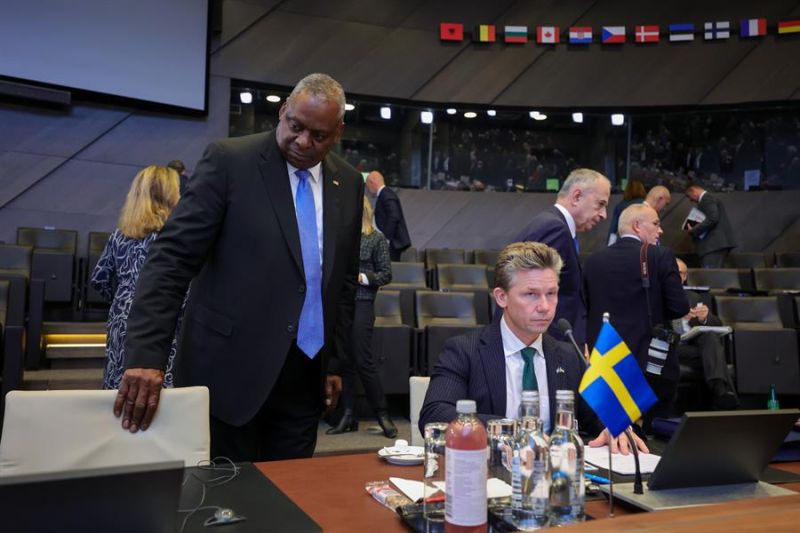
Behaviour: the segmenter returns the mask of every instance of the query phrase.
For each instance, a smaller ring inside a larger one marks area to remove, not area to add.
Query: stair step
[[[98,389],[102,388],[103,368],[92,368],[90,369],[50,369],[31,371],[25,371],[23,377],[23,389],[28,390],[62,390],[85,389]]]
[[[42,326],[43,335],[60,334],[101,334],[105,335],[106,331],[106,322],[63,322],[47,321]]]
[[[100,344],[92,346],[84,345],[77,346],[66,344],[62,345],[56,344],[48,344],[46,347],[46,359],[105,359],[106,344]]]

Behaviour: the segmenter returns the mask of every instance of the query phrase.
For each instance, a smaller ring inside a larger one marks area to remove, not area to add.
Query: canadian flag
[[[537,43],[542,44],[555,44],[559,43],[559,28],[554,26],[537,26]]]

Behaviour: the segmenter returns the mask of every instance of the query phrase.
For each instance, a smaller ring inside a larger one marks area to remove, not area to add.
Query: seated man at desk
[[[546,434],[554,427],[555,390],[573,390],[576,398],[576,415],[581,433],[594,436],[602,429],[602,425],[577,391],[587,364],[571,345],[557,340],[546,333],[554,317],[558,301],[559,277],[563,262],[556,250],[544,244],[535,242],[518,242],[509,245],[501,251],[495,269],[495,286],[493,294],[502,313],[502,318],[485,327],[450,339],[445,343],[438,363],[433,372],[420,415],[419,427],[424,433],[424,424],[431,422],[449,422],[456,417],[455,404],[460,399],[476,400],[478,416],[484,423],[493,418],[517,418],[523,388],[540,392],[540,414]],[[605,429],[589,446],[604,446],[611,440],[612,451],[629,452],[629,443],[623,434],[616,443]],[[648,452],[645,443],[634,435],[638,449]]]

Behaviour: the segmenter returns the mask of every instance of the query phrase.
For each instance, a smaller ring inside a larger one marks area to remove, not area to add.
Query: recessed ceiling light
[[[612,125],[617,126],[622,126],[624,123],[624,115],[622,114],[612,114],[611,117],[611,121]]]
[[[240,93],[240,99],[241,103],[245,104],[249,104],[252,103],[253,97],[252,93],[248,91],[245,91]]]
[[[455,115],[457,112],[458,111],[454,108],[447,108],[446,113],[449,115]]]
[[[388,120],[391,119],[392,114],[391,109],[392,108],[388,107],[385,106],[380,108],[380,114],[381,118]]]
[[[486,112],[488,116],[492,117],[496,116],[496,110],[492,109],[488,110]]]
[[[279,96],[270,94],[271,95],[266,96],[266,100],[269,102],[273,103],[277,103],[281,101],[281,99]]]
[[[354,105],[350,103],[346,103],[345,106],[345,110],[347,111],[351,111],[355,109],[355,107]]]
[[[471,112],[466,112],[464,113],[464,117],[470,119],[475,118],[477,115],[477,113],[470,111]]]
[[[583,113],[581,112],[576,112],[572,114],[572,118],[573,122],[578,123],[583,123],[584,119]]]
[[[427,124],[432,124],[433,120],[433,112],[429,111],[421,111],[420,115],[421,121],[422,123]]]

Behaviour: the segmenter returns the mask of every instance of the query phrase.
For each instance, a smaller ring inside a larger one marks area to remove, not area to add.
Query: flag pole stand
[[[608,471],[609,487],[609,511],[608,518],[614,518],[614,489],[613,472],[612,457],[611,448],[611,444],[609,441],[608,445],[608,449],[609,467]],[[607,435],[611,436],[610,431]]]

